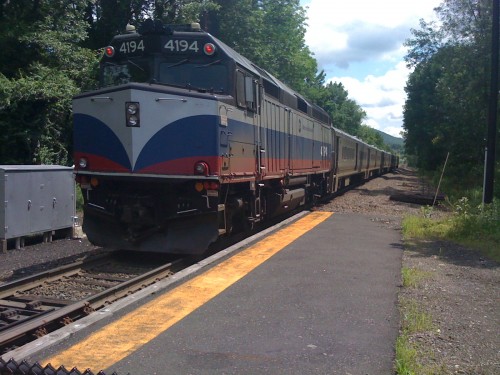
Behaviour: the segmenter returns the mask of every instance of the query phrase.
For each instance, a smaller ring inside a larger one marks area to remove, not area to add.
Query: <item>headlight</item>
[[[138,102],[128,102],[125,104],[126,118],[126,126],[129,127],[139,127],[140,125],[140,106]]]
[[[133,115],[128,118],[128,126],[137,126],[139,122],[137,116],[136,116]]]
[[[88,164],[88,160],[85,158],[80,158],[79,162],[78,163],[79,167],[82,169],[83,169],[87,168]]]
[[[127,113],[131,115],[133,115],[137,113],[138,109],[138,104],[134,103],[128,103],[127,106]]]

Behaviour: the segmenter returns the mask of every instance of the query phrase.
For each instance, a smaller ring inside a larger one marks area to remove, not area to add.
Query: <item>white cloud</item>
[[[400,62],[392,69],[380,76],[369,75],[362,80],[347,76],[330,78],[329,81],[336,82],[341,82],[349,94],[349,98],[353,99],[364,109],[367,114],[366,124],[372,127],[398,137],[400,136],[401,127],[403,116],[403,107],[406,97],[403,87],[404,88],[409,72],[404,62]]]
[[[364,0],[311,0],[307,5],[308,28],[305,39],[307,44],[315,54],[321,66],[332,64],[342,68],[347,68],[350,63],[358,61],[369,61],[375,58],[388,58],[387,54],[397,53],[400,58],[400,48],[402,44],[410,35],[410,29],[418,26],[419,18],[431,19],[434,15],[433,8],[439,5],[439,0],[386,0],[382,1]]]
[[[324,70],[328,81],[342,82],[349,92],[349,97],[357,101],[368,114],[366,124],[398,137],[402,124],[402,112],[405,99],[404,89],[409,72],[403,61],[406,51],[402,43],[411,36],[410,29],[419,27],[419,19],[423,18],[428,21],[435,19],[434,8],[440,5],[441,0],[386,0],[382,1],[364,0],[302,0],[302,4],[307,6],[308,26],[305,38],[307,44],[315,55],[320,68]]]

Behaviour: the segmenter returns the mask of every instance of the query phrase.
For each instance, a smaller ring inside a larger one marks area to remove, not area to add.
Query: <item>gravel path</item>
[[[417,300],[420,308],[431,316],[433,323],[430,331],[413,334],[410,340],[418,345],[424,355],[421,359],[424,365],[431,366],[436,370],[431,374],[454,374],[495,375],[500,374],[500,291],[500,269],[499,264],[484,258],[476,252],[448,243],[436,241],[407,242],[403,258],[403,267],[423,271],[427,275],[420,285],[414,288],[401,288],[400,300]],[[421,215],[422,209],[419,205],[389,200],[390,195],[407,192],[427,193],[431,192],[413,172],[402,169],[370,181],[338,197],[319,208],[335,212],[352,212],[367,216],[383,225],[400,231],[402,218],[406,215]],[[10,250],[6,253],[0,253],[0,283],[12,280],[93,254],[99,250],[84,239],[74,240],[59,240],[49,244],[39,243],[17,250]],[[447,215],[446,211],[438,209],[433,212],[433,216]]]

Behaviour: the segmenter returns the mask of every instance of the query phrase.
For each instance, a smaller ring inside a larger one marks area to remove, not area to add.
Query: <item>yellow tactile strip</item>
[[[72,347],[45,360],[45,364],[50,363],[56,368],[63,365],[67,368],[78,367],[79,369],[90,368],[94,371],[108,368],[156,337],[160,334],[230,286],[298,238],[331,216],[332,212],[321,212],[317,211],[311,213],[285,228],[280,230],[200,275],[151,301],[98,331]]]

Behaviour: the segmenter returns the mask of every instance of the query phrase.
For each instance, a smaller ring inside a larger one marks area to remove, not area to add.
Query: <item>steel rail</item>
[[[111,255],[109,254],[94,255],[91,259],[85,260],[80,260],[60,267],[21,278],[11,282],[0,284],[0,300],[9,296],[19,291],[25,291],[31,289],[44,283],[56,280],[62,276],[77,272],[82,269],[83,266],[88,266],[96,263],[101,262]]]
[[[115,286],[75,303],[49,311],[43,312],[12,327],[0,333],[0,355],[6,348],[14,346],[23,345],[31,340],[26,338],[26,336],[32,334],[38,338],[48,333],[67,325],[84,316],[88,315],[102,307],[115,301],[129,294],[137,291],[153,283],[157,280],[167,277],[172,273],[173,268],[181,268],[186,260],[180,259],[161,266]],[[68,266],[63,266],[64,272],[49,271],[49,273],[56,273],[60,275],[66,272],[75,270],[83,265],[72,264]],[[32,282],[39,274],[13,282],[20,287],[22,280]],[[7,285],[2,287],[7,290]],[[76,262],[81,263],[90,264],[83,262]]]

